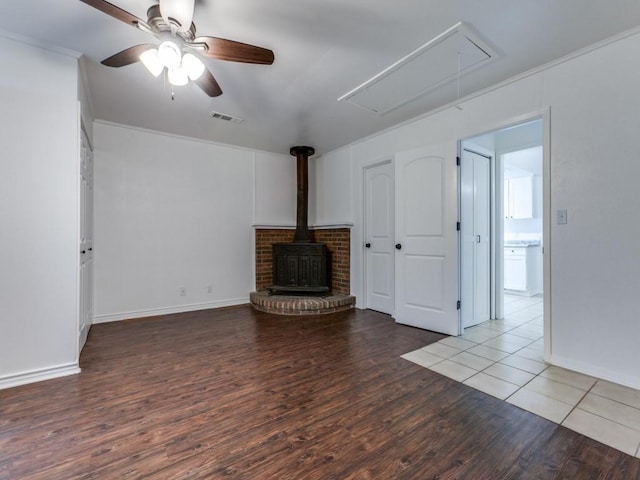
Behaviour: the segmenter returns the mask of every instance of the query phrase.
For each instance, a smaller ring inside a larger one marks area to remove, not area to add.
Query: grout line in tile
[[[640,431],[635,428],[629,426],[620,422],[604,416],[600,414],[594,412],[590,410],[580,409],[600,418],[635,431],[640,432]],[[579,408],[580,403],[584,398],[588,394],[585,394],[581,399],[579,403],[572,410]],[[618,403],[622,403],[611,399],[606,399]],[[598,396],[602,398],[606,398],[607,397],[602,397],[594,393],[594,395]],[[630,407],[633,408],[635,407]]]
[[[568,414],[565,417],[558,425],[562,425],[566,419],[567,418],[578,408],[581,403],[585,398],[591,391],[597,383],[597,380],[582,396],[579,400],[572,408]],[[601,418],[605,418],[606,420],[610,420],[603,417],[599,416],[601,415],[593,414],[595,415],[600,417]],[[590,413],[594,414],[592,413],[594,412],[589,412]]]
[[[640,408],[615,398],[612,398],[608,396],[601,394],[593,392],[592,394],[595,396],[608,400],[614,401],[623,405],[627,407],[633,408],[640,411]],[[598,378],[596,382],[594,384],[592,388],[593,389],[597,385],[599,380],[602,380]]]

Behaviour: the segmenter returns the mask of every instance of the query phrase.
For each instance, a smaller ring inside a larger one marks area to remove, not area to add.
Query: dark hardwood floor
[[[41,480],[76,479],[396,479],[640,479],[640,459],[636,459],[400,358],[402,354],[440,339],[441,335],[395,324],[389,316],[369,311],[355,311],[318,317],[295,318],[263,314],[244,306],[93,326],[81,357],[82,374],[0,391],[0,478]]]

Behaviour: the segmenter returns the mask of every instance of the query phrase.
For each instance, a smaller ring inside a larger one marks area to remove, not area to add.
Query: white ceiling
[[[227,38],[272,49],[276,55],[273,66],[250,65],[206,59],[224,93],[220,97],[210,98],[194,85],[176,88],[175,102],[161,79],[153,78],[140,63],[117,69],[101,66],[99,61],[132,45],[154,41],[151,37],[76,0],[2,0],[0,28],[85,54],[90,92],[96,119],[287,154],[291,145],[304,144],[314,146],[321,154],[455,100],[457,92],[455,82],[434,91],[416,101],[381,116],[345,102],[336,102],[340,97],[461,20],[471,26],[487,44],[498,52],[500,59],[462,77],[460,88],[461,97],[560,57],[585,46],[640,25],[640,2],[633,0],[197,0],[194,20],[199,34]],[[147,8],[154,0],[111,0],[114,4],[145,20]],[[212,109],[245,119],[240,125],[210,118]]]

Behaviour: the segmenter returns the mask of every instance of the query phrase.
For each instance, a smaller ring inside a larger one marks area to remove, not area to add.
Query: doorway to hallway
[[[543,246],[544,230],[543,119],[538,119],[460,141],[459,147],[460,157],[460,276],[461,322],[463,329],[491,319],[503,319],[505,314],[505,293],[516,298],[542,297],[544,291]]]

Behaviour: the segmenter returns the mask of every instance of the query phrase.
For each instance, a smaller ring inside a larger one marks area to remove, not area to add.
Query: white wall
[[[295,226],[296,218],[296,160],[294,156],[257,151],[256,155],[255,168],[255,215],[254,224],[265,226]]]
[[[551,298],[547,298],[551,309],[551,361],[563,366],[640,388],[640,350],[636,347],[640,336],[640,303],[636,301],[640,258],[637,253],[640,223],[635,221],[640,204],[637,185],[640,169],[636,136],[640,128],[640,96],[636,93],[640,80],[640,69],[634,61],[640,48],[640,35],[636,34],[514,80],[462,102],[463,110],[448,108],[363,140],[351,146],[352,181],[350,188],[354,199],[351,214],[356,223],[352,233],[352,293],[361,298],[363,293],[359,275],[362,259],[362,178],[361,165],[375,160],[392,157],[396,152],[443,142],[454,142],[511,124],[550,109],[551,212],[561,209],[568,209],[568,224],[559,226],[552,222],[548,252],[551,256]],[[342,219],[343,212],[333,211],[327,221]],[[319,203],[328,203],[327,193],[319,191]],[[343,164],[332,166],[343,170]]]
[[[98,122],[94,125],[95,159],[95,321],[99,322],[245,303],[254,285],[254,223],[291,222],[295,211],[295,166],[288,157]],[[293,176],[291,188],[282,178]],[[179,295],[182,287],[186,288],[186,296]]]
[[[0,142],[3,151],[0,157],[0,307],[0,388],[35,380],[77,372],[78,347],[77,342],[78,274],[78,213],[79,145],[77,59],[24,44],[18,41],[0,37],[0,95],[1,115]]]
[[[309,194],[310,200],[309,224],[315,226],[338,225],[349,225],[353,223],[352,197],[350,191],[352,182],[350,160],[350,147],[345,147],[310,160],[310,190]]]

